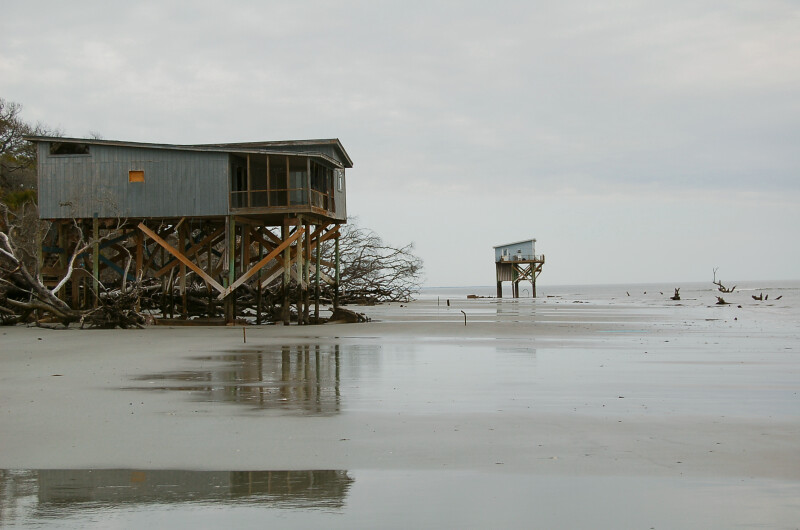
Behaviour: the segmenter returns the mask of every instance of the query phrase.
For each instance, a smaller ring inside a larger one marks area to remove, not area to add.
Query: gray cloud
[[[800,35],[800,9],[795,2],[771,0],[728,2],[700,0],[657,3],[625,2],[242,2],[223,7],[217,2],[106,3],[18,2],[4,6],[5,23],[0,38],[0,96],[23,103],[26,115],[80,136],[96,130],[107,138],[180,143],[339,136],[356,162],[351,176],[365,197],[398,189],[417,193],[503,194],[611,193],[683,193],[691,190],[795,194],[800,191]]]

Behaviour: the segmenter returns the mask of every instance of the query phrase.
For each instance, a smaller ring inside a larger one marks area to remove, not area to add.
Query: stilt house
[[[27,138],[38,145],[39,217],[53,222],[55,227],[44,241],[41,272],[55,282],[64,275],[71,246],[70,230],[80,226],[93,235],[94,248],[81,256],[91,274],[96,296],[99,274],[108,267],[122,275],[125,257],[135,256],[135,277],[170,278],[185,296],[186,274],[197,274],[222,301],[245,282],[260,289],[282,277],[284,292],[293,279],[300,288],[299,322],[308,323],[310,287],[314,282],[317,316],[319,309],[319,281],[338,286],[338,263],[320,264],[319,251],[322,242],[334,238],[338,246],[339,225],[346,222],[346,171],[353,163],[338,139],[187,145],[159,144],[42,136]],[[73,305],[86,304],[86,290],[78,279],[72,282]],[[285,297],[284,320],[288,321],[288,297]],[[226,308],[228,320],[234,319],[233,308]]]
[[[535,250],[536,239],[530,239],[493,247],[495,251],[497,292],[497,297],[502,298],[502,282],[507,281],[512,282],[512,294],[514,298],[519,298],[519,284],[522,280],[531,282],[532,298],[536,298],[536,281],[542,270],[545,259],[544,255],[536,255]]]

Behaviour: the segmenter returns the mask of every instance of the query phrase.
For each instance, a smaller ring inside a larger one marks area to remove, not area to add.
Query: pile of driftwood
[[[225,322],[225,304],[216,298],[217,293],[206,288],[203,283],[191,283],[183,293],[177,288],[165,290],[161,281],[153,280],[129,282],[126,286],[106,289],[101,285],[99,293],[87,293],[95,301],[92,308],[75,310],[29,273],[25,265],[0,271],[0,324],[9,325],[24,323],[43,325],[53,324],[101,328],[134,328],[161,321],[180,320],[193,320],[199,323]],[[260,292],[244,284],[232,294],[234,318],[239,322],[266,324],[283,321],[283,298],[278,287]],[[332,303],[334,293],[327,287],[320,298],[320,314],[313,310],[308,323],[343,322],[365,322],[370,320],[364,315],[341,307],[327,310],[323,307]],[[301,293],[293,284],[288,291],[289,321],[298,322],[297,302]],[[357,293],[345,299],[359,299]],[[371,301],[369,296],[362,293],[363,300]]]

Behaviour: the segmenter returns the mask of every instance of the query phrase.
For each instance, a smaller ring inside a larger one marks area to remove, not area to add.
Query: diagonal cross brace
[[[182,253],[170,245],[163,239],[147,227],[144,223],[140,223],[138,227],[143,233],[152,239],[171,254],[200,276],[204,280],[215,289],[221,293],[225,293],[225,288],[217,282],[197,265],[190,260]]]
[[[241,285],[247,281],[285,249],[297,240],[306,230],[300,225],[294,233],[253,266],[244,274],[226,289],[224,289],[218,297],[218,300],[222,300]]]

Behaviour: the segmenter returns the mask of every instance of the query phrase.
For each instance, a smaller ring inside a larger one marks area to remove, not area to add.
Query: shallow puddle
[[[464,471],[315,470],[303,471],[204,471],[103,469],[95,470],[0,470],[0,525],[48,528],[167,528],[254,527],[307,528],[318,525],[328,528],[673,528],[792,527],[800,517],[800,489],[796,483],[746,479],[712,480],[654,477],[533,476],[525,474]]]
[[[202,368],[197,369],[144,375],[135,378],[140,384],[128,388],[137,390],[182,392],[189,394],[196,400],[241,403],[264,409],[272,409],[305,414],[329,415],[339,413],[341,404],[340,383],[340,353],[338,345],[305,345],[285,346],[276,348],[232,350],[221,355],[197,357],[191,360]]]

